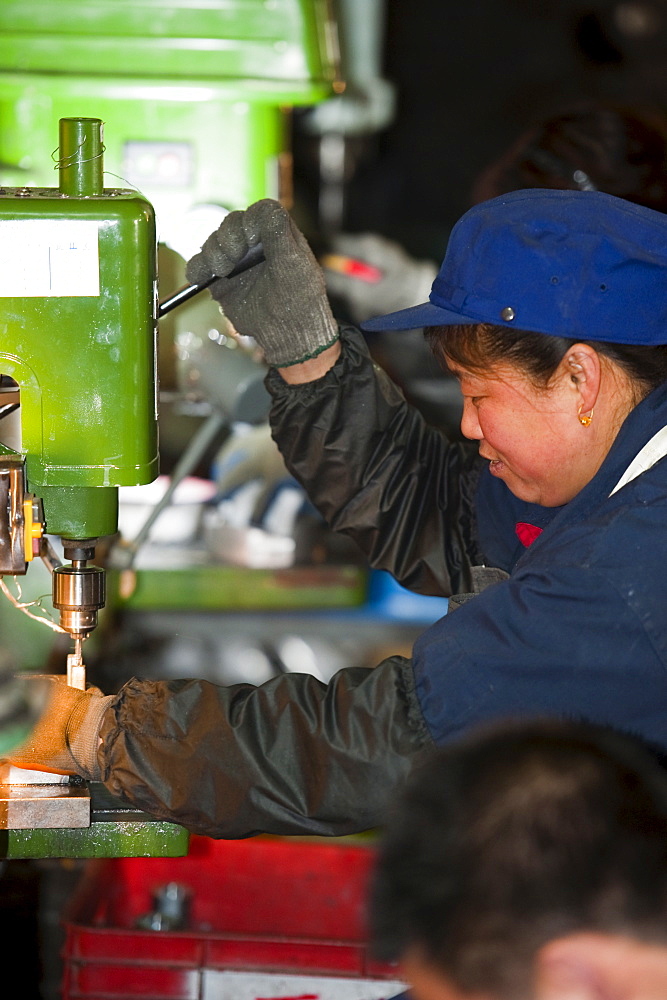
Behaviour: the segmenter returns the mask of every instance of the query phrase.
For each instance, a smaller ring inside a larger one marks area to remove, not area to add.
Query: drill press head
[[[83,641],[97,625],[98,610],[105,605],[105,575],[102,569],[89,563],[94,557],[96,539],[82,539],[76,540],[62,539],[65,558],[71,560],[70,564],[56,567],[53,572],[53,604],[60,614],[60,625],[74,640],[74,656],[79,664],[81,661],[81,646]]]

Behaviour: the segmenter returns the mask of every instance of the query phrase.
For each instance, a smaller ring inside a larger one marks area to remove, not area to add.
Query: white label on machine
[[[98,222],[86,220],[0,220],[0,297],[39,297],[100,296],[99,267]]]
[[[219,971],[206,969],[204,975],[203,1000],[387,1000],[404,992],[407,988],[404,983],[392,981],[299,975],[287,975],[245,972]]]

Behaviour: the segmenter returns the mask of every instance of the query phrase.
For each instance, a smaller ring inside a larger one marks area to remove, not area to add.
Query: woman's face
[[[491,474],[502,480],[515,496],[523,500],[549,507],[559,506],[570,501],[594,476],[613,439],[601,441],[599,426],[583,427],[578,418],[578,408],[581,401],[576,382],[565,370],[557,373],[549,389],[537,388],[525,375],[512,366],[497,367],[484,374],[474,374],[452,365],[451,370],[460,383],[464,404],[460,430],[466,438],[479,441],[480,455],[488,460]]]

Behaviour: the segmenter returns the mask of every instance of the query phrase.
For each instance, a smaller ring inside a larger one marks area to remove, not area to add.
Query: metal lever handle
[[[184,286],[158,305],[158,318],[162,318],[167,313],[176,307],[182,304],[223,277],[230,279],[244,272],[265,260],[263,244],[259,243],[251,248],[247,253],[228,275],[224,276],[214,275],[207,281],[203,283]]]

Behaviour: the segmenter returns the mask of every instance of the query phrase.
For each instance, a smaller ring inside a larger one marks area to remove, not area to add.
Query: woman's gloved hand
[[[37,706],[38,718],[26,740],[7,754],[6,761],[17,767],[63,774],[77,774],[89,780],[98,780],[100,776],[97,754],[102,718],[114,696],[105,696],[95,686],[83,691],[69,686],[64,675],[26,675],[25,682],[29,700]]]
[[[323,274],[305,238],[284,208],[276,200],[264,199],[253,204],[247,210],[230,212],[218,228],[206,241],[201,251],[187,263],[186,274],[190,282],[202,284],[216,274],[222,277],[211,285],[211,293],[238,333],[253,337],[261,347],[268,365],[287,367],[314,358],[338,340],[338,329],[328,302]],[[239,263],[249,250],[259,243],[263,244],[265,261],[230,279],[224,277]]]

